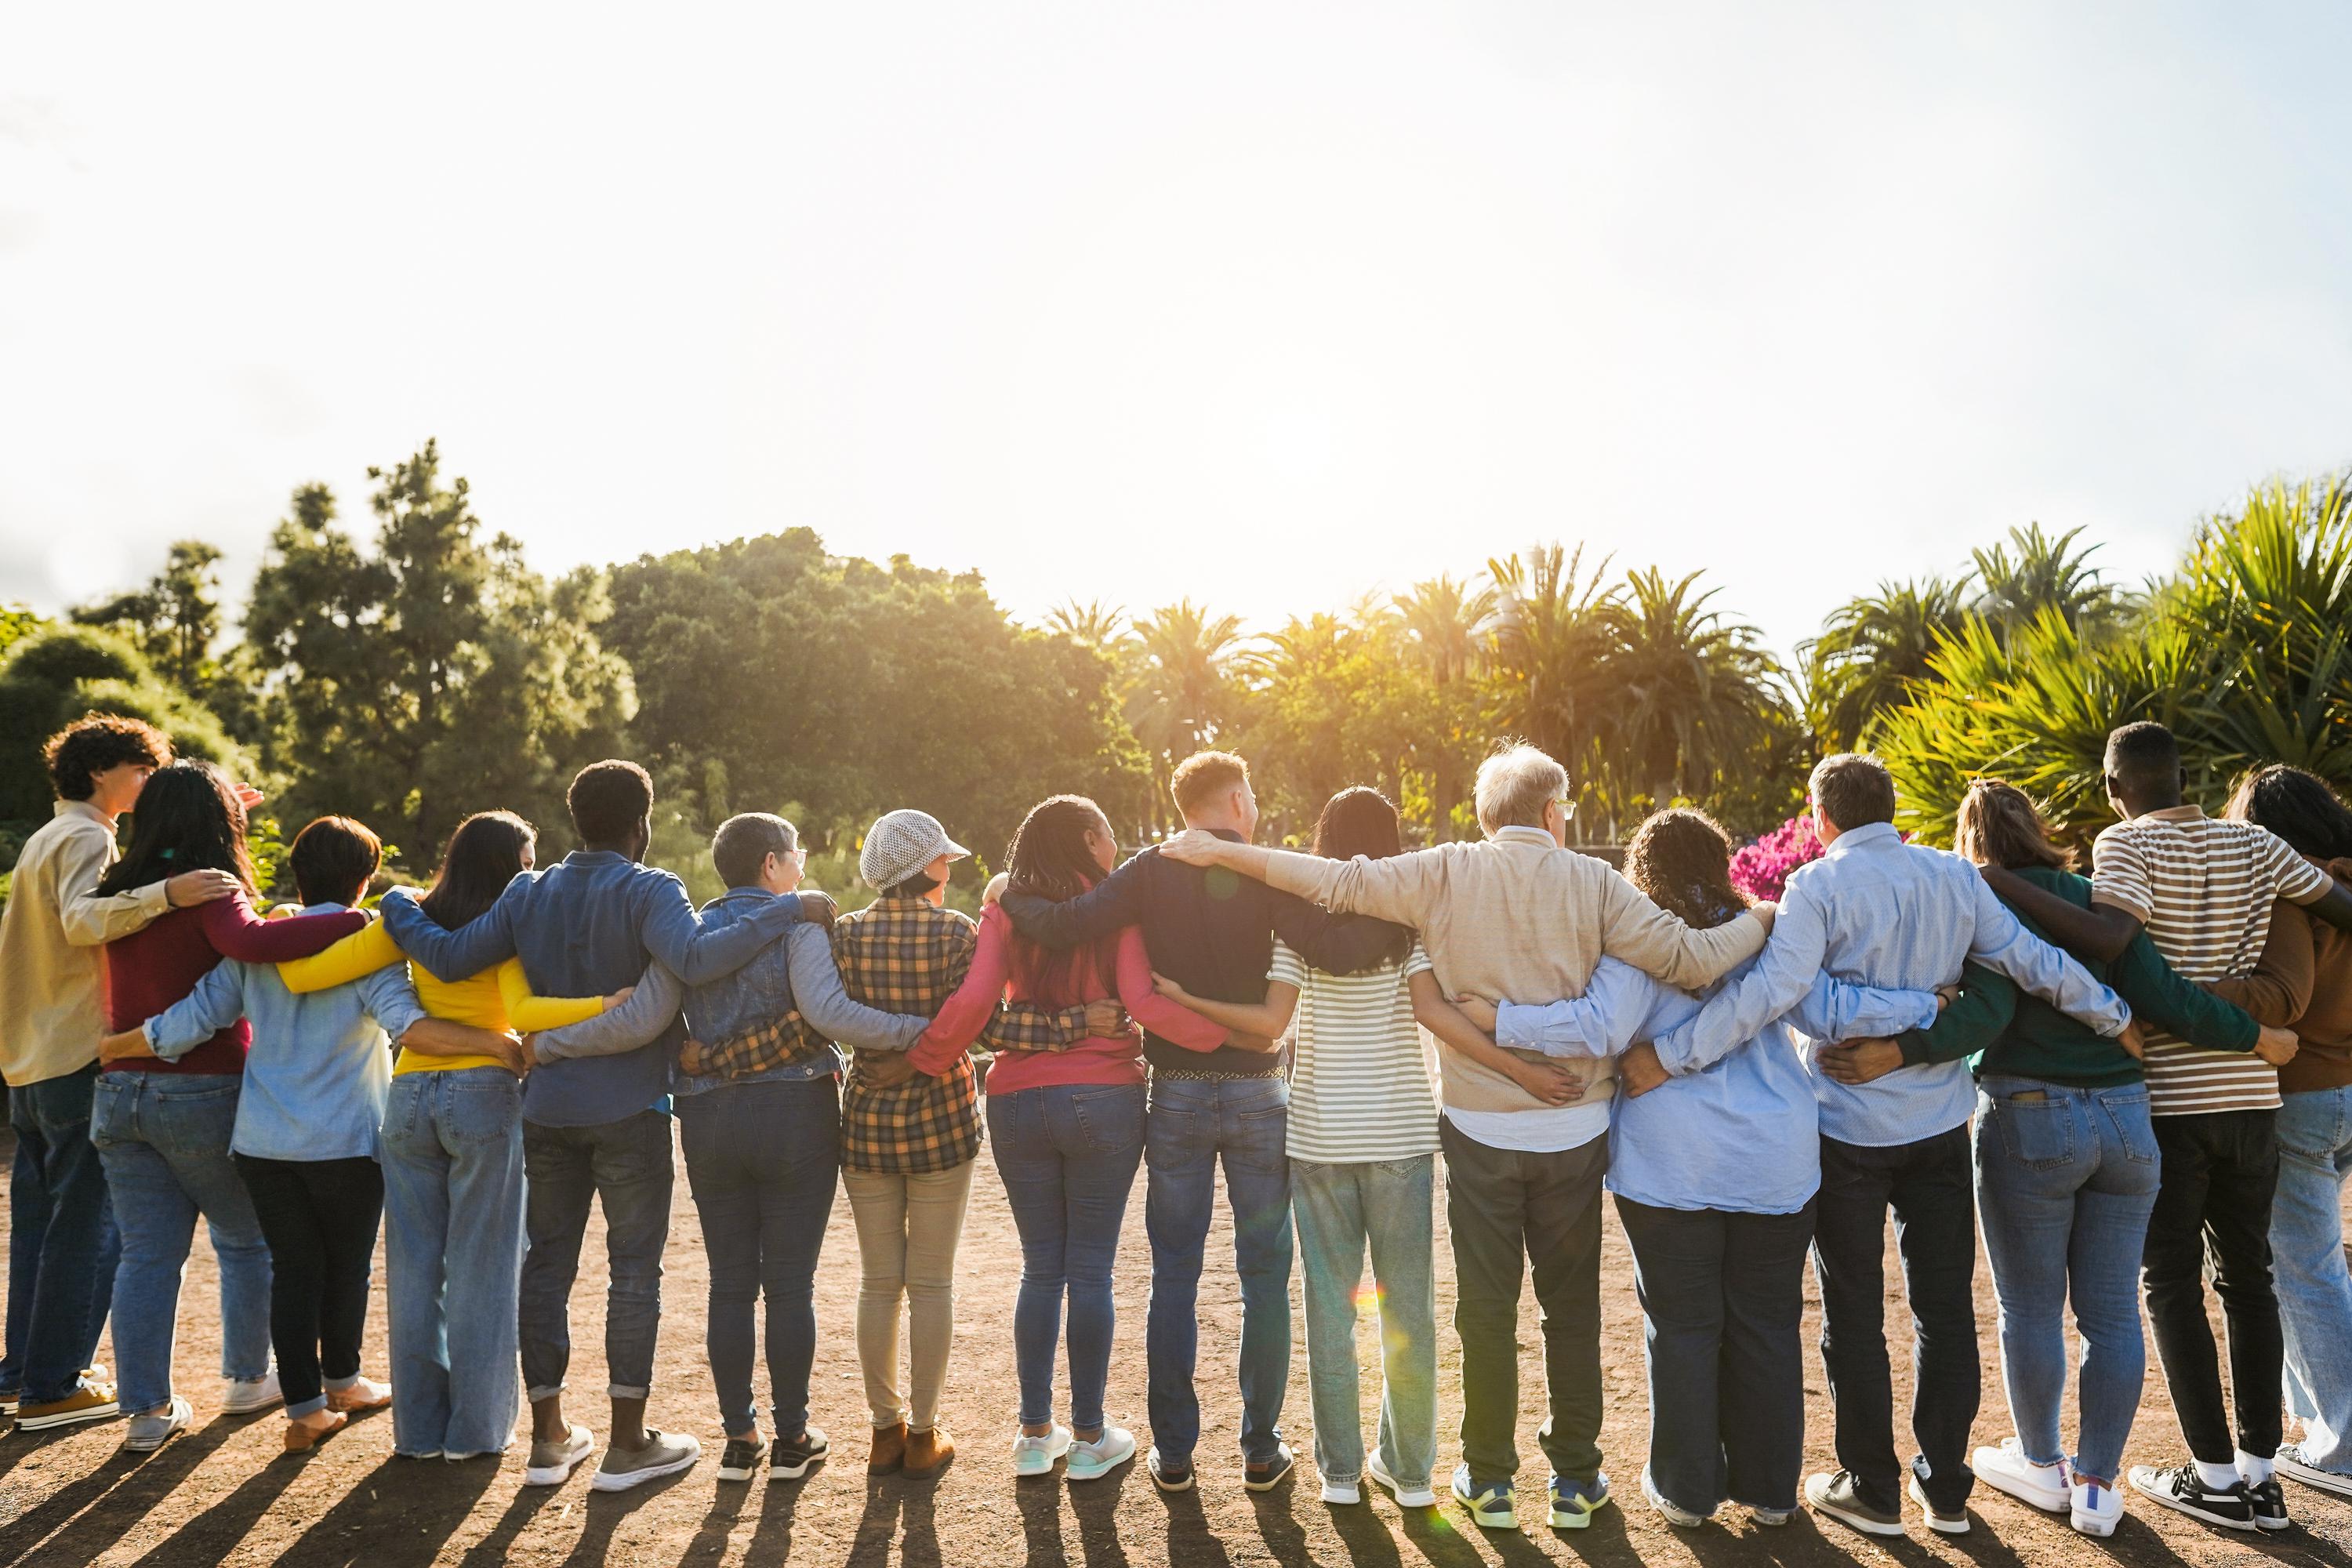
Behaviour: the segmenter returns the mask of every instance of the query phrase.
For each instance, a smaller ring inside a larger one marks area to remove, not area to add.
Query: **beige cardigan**
[[[1270,884],[1341,911],[1366,913],[1415,928],[1445,992],[1534,1005],[1581,995],[1602,956],[1613,956],[1672,985],[1692,990],[1711,983],[1764,947],[1769,928],[1752,913],[1710,930],[1695,930],[1654,904],[1605,862],[1561,847],[1541,828],[1509,826],[1480,843],[1449,843],[1387,858],[1339,861],[1306,854],[1270,852]],[[1439,1043],[1444,1104],[1466,1111],[1518,1111],[1548,1109],[1512,1081]],[[1613,1064],[1601,1058],[1601,1072],[1577,1104],[1601,1102],[1614,1093]]]

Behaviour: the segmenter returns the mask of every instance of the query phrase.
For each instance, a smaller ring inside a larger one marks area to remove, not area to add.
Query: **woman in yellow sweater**
[[[551,999],[533,996],[518,958],[459,982],[443,984],[419,964],[410,968],[420,1003],[430,1016],[500,1034],[509,1048],[499,1056],[441,1054],[404,1045],[396,1062],[382,1136],[395,1453],[406,1458],[456,1459],[499,1453],[509,1443],[520,1403],[517,1301],[522,1246],[523,1164],[520,1079],[529,1065],[518,1036],[577,1023],[626,996]],[[421,910],[446,930],[462,927],[491,906],[510,879],[533,865],[535,830],[510,811],[468,816],[455,831]],[[280,978],[297,994],[342,984],[405,958],[378,922],[308,959],[279,965]]]

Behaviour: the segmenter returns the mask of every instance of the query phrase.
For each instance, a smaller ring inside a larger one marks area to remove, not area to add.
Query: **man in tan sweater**
[[[1601,1191],[1613,1079],[1605,1062],[1580,1101],[1547,1108],[1510,1080],[1441,1044],[1444,1151],[1458,1288],[1456,1327],[1463,1343],[1464,1455],[1453,1488],[1482,1526],[1516,1529],[1517,1314],[1521,1281],[1530,1263],[1545,1334],[1549,1412],[1538,1438],[1551,1464],[1550,1521],[1558,1528],[1581,1528],[1609,1498],[1597,1440],[1601,1414],[1598,1289]],[[1444,990],[1490,998],[1580,996],[1602,956],[1613,956],[1677,987],[1703,987],[1760,950],[1769,933],[1771,905],[1713,930],[1695,931],[1643,896],[1606,863],[1564,847],[1572,808],[1566,769],[1537,748],[1517,745],[1489,757],[1479,772],[1475,797],[1485,842],[1450,843],[1384,859],[1343,862],[1186,833],[1163,847],[1162,854],[1198,865],[1222,865],[1338,910],[1365,913],[1417,928]]]

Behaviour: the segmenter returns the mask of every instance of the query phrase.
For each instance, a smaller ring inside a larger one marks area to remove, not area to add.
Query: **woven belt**
[[[1208,1082],[1236,1080],[1253,1080],[1282,1077],[1282,1069],[1278,1065],[1268,1069],[1253,1072],[1201,1070],[1197,1069],[1166,1069],[1154,1067],[1151,1075],[1154,1081]]]

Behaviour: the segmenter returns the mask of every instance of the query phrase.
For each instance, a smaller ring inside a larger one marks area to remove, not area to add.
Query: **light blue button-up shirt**
[[[426,1017],[404,963],[395,963],[350,983],[299,996],[288,992],[275,966],[224,959],[200,979],[189,995],[146,1023],[144,1033],[157,1056],[173,1060],[242,1016],[250,1021],[252,1037],[231,1144],[235,1152],[268,1160],[309,1161],[378,1156],[378,1138],[392,1075],[390,1043]],[[345,906],[325,902],[304,909],[303,914],[341,911]]]
[[[1746,1042],[1806,996],[1822,972],[1845,982],[1896,989],[1929,989],[1956,981],[1966,960],[1987,966],[2111,1038],[2130,1022],[2128,1005],[2069,956],[2027,931],[1984,882],[1975,866],[1948,852],[1905,843],[1890,824],[1873,824],[1841,833],[1823,856],[1790,875],[1770,941],[1750,972],[1712,997],[1696,1016],[1654,1040],[1660,1059],[1671,1074],[1696,1072]],[[1796,1030],[1819,1104],[1821,1133],[1847,1143],[1884,1147],[1922,1140],[1967,1123],[1976,1095],[1965,1061],[1906,1067],[1861,1086],[1843,1085],[1815,1070],[1822,1039],[1800,1026]]]
[[[1607,1187],[1627,1200],[1657,1207],[1769,1214],[1796,1214],[1812,1197],[1821,1179],[1816,1104],[1811,1083],[1788,1024],[1775,1019],[1748,1040],[1700,1070],[1683,1075],[1642,1096],[1613,1097]],[[1605,959],[1581,997],[1538,1005],[1500,1005],[1495,1037],[1501,1045],[1560,1056],[1620,1054],[1638,1040],[1654,1039],[1698,1016],[1706,999],[1664,984],[1618,960]],[[1933,1022],[1939,1007],[1934,992],[1834,985],[1822,975],[1789,1018],[1818,1037],[1833,1040],[1892,1035]],[[1705,994],[1734,984],[1760,961],[1751,959]]]

